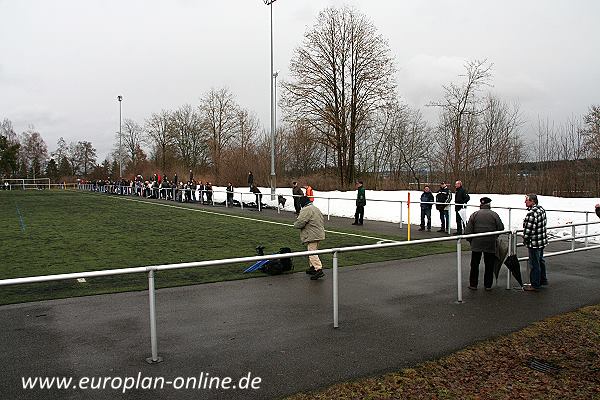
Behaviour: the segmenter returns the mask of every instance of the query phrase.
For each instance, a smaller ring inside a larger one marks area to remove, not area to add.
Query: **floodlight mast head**
[[[276,1],[277,0],[263,0],[266,5],[270,5]]]

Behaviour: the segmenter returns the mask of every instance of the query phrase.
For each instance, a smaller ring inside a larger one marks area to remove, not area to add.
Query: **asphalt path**
[[[333,329],[331,271],[327,269],[325,279],[313,282],[302,272],[278,276],[164,289],[156,291],[158,351],[164,362],[150,365],[144,360],[151,355],[148,292],[135,292],[0,306],[0,344],[3,350],[3,361],[0,365],[0,398],[13,399],[218,399],[269,399],[318,389],[337,382],[394,371],[443,356],[479,341],[510,333],[550,316],[574,310],[585,305],[600,303],[600,268],[597,249],[547,258],[549,286],[536,294],[514,289],[506,290],[506,271],[502,272],[497,286],[491,291],[467,291],[469,252],[463,254],[462,266],[463,302],[457,303],[457,269],[455,253],[340,268],[339,277],[339,329]],[[355,232],[390,233],[401,231],[398,224],[368,221],[361,227],[351,226],[348,219],[332,218],[326,228],[343,227]],[[23,389],[23,379],[54,376],[74,379],[67,390]],[[260,214],[269,218],[293,221],[293,214],[264,210]],[[206,389],[206,376],[223,383],[232,378],[228,389]],[[439,233],[415,232],[415,237],[432,237]],[[228,210],[245,215],[260,215],[255,211]],[[163,389],[144,389],[162,383]],[[123,389],[132,384],[138,388]]]

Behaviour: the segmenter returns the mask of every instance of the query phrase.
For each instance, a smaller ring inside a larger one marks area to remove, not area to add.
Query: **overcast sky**
[[[102,159],[111,151],[119,125],[118,94],[123,96],[123,117],[141,122],[153,112],[176,108],[186,103],[197,105],[200,97],[211,88],[228,87],[241,105],[255,112],[265,127],[269,126],[270,95],[269,88],[270,64],[269,7],[259,0],[0,0],[0,119],[9,118],[19,134],[32,123],[53,151],[60,136],[68,141],[90,140]],[[302,41],[304,32],[315,23],[318,12],[329,5],[350,5],[369,17],[380,33],[387,39],[396,63],[399,94],[411,107],[420,108],[442,96],[442,85],[457,80],[466,60],[487,59],[494,64],[492,91],[508,102],[519,102],[528,132],[535,128],[538,118],[548,118],[560,124],[572,116],[581,117],[591,104],[600,104],[600,0],[538,0],[534,1],[438,0],[278,0],[273,4],[275,68],[285,80],[293,51]],[[432,108],[424,113],[433,119]]]

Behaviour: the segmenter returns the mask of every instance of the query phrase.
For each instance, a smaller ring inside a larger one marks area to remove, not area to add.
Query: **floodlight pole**
[[[119,95],[118,94],[117,99],[119,103],[119,179],[121,180],[123,176],[122,163],[122,112],[121,105],[123,96]]]
[[[276,177],[275,170],[275,115],[274,82],[273,57],[273,11],[272,4],[277,0],[264,0],[264,3],[270,7],[270,39],[271,53],[270,52],[271,60],[270,64],[271,70],[270,69],[271,92],[271,175],[271,201],[275,200]]]

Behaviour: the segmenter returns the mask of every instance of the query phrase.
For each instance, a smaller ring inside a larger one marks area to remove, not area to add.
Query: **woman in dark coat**
[[[478,237],[467,240],[470,242],[472,252],[469,289],[476,290],[478,285],[479,271],[479,265],[483,254],[485,267],[484,278],[484,286],[486,290],[491,290],[493,282],[493,274],[496,255],[496,243],[497,235],[489,235],[491,236]],[[469,234],[499,231],[504,230],[504,226],[500,218],[497,213],[491,210],[491,199],[487,197],[480,198],[480,210],[472,214],[469,219],[465,229],[465,234]]]

